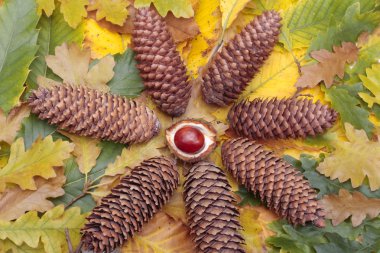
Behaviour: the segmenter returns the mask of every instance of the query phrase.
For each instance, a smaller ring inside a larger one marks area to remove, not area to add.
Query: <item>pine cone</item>
[[[33,113],[37,114],[40,119],[47,119],[49,123],[56,125],[61,129],[77,135],[85,136],[122,143],[137,143],[146,141],[150,139],[159,132],[160,127],[160,123],[153,111],[146,107],[124,97],[103,93],[99,91],[82,87],[74,87],[66,85],[61,85],[50,88],[52,89],[40,88],[32,92],[29,98],[29,104]]]
[[[113,188],[110,194],[103,198],[100,205],[94,208],[92,212],[87,218],[87,222],[81,231],[82,235],[82,241],[84,249],[96,252],[111,252],[132,237],[134,233],[140,231],[144,223],[150,220],[154,214],[158,212],[161,208],[169,199],[178,185],[179,181],[179,175],[173,160],[165,157],[156,157],[145,161],[139,166],[132,170],[131,174],[125,177],[121,180],[120,184]]]
[[[304,138],[308,136],[315,136],[322,133],[333,125],[337,118],[337,112],[325,105],[322,105],[319,101],[315,103],[308,99],[268,99],[264,100],[256,99],[251,102],[244,101],[234,105],[231,109],[228,115],[230,126],[238,135],[252,139],[288,138]]]
[[[245,242],[239,232],[241,228],[238,219],[239,214],[235,205],[235,200],[230,191],[231,189],[224,173],[221,169],[210,163],[206,162],[201,162],[194,165],[190,170],[186,177],[186,181],[184,185],[184,198],[186,205],[186,210],[188,218],[188,222],[191,230],[191,234],[195,235],[195,242],[199,251],[203,253],[220,252],[229,252],[233,253],[240,252],[245,252],[240,244]]]
[[[243,29],[241,33],[235,36],[215,57],[213,62],[203,77],[202,90],[204,100],[208,103],[220,106],[226,106],[230,104],[238,98],[269,56],[278,40],[281,24],[280,25],[281,17],[276,11],[267,11],[256,18]]]
[[[259,197],[267,206],[281,217],[287,219],[291,224],[298,225],[303,225],[308,222],[312,222],[317,226],[324,227],[324,211],[318,206],[317,197],[317,193],[299,171],[282,159],[275,156],[273,152],[265,150],[263,146],[245,138],[237,138],[225,142],[222,147],[222,157],[223,163],[237,181]]]
[[[185,67],[178,52],[176,50],[176,46],[163,18],[152,8],[142,8],[138,9],[134,23],[134,29],[132,38],[134,46],[134,51],[137,53],[135,57],[138,63],[137,67],[140,71],[140,74],[144,81],[145,86],[148,92],[154,101],[162,111],[172,116],[179,116],[185,112],[191,95],[191,86],[189,82]]]

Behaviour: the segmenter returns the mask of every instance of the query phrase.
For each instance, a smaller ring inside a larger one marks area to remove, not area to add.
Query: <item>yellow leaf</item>
[[[116,24],[122,26],[128,15],[128,11],[127,8],[129,4],[129,2],[124,0],[96,0],[91,4],[89,5],[88,10],[91,11],[97,10],[96,15],[96,20],[100,20],[104,18],[108,21],[114,24]]]
[[[362,75],[360,75],[360,79],[362,80],[363,84],[374,96],[372,96],[366,93],[359,93],[359,96],[367,103],[370,108],[372,108],[374,103],[379,104],[380,104],[380,64],[377,64],[372,66],[372,68],[367,68],[366,72],[366,76]]]
[[[60,205],[48,211],[40,218],[38,216],[38,212],[34,211],[29,212],[19,218],[15,222],[3,221],[0,220],[0,239],[3,240],[7,239],[11,240],[14,244],[19,245],[23,243],[33,248],[37,247],[41,241],[44,247],[44,252],[49,253],[53,253],[68,252],[64,229],[65,231],[66,227],[69,231],[70,237],[74,247],[79,243],[80,238],[79,229],[84,225],[86,215],[80,213],[80,208],[78,207],[71,208],[65,211],[63,205]]]
[[[335,151],[320,164],[317,170],[321,173],[332,179],[338,179],[341,183],[351,179],[351,185],[355,188],[361,185],[366,176],[368,177],[370,187],[372,191],[376,190],[380,188],[380,173],[377,171],[380,166],[380,158],[379,154],[380,150],[380,141],[373,142],[369,140],[364,130],[357,130],[352,126],[347,123],[345,124],[346,134],[348,141],[336,141],[331,144],[335,147]]]
[[[322,206],[326,213],[326,218],[332,219],[332,224],[335,226],[339,224],[349,217],[351,216],[351,219],[353,227],[357,227],[363,222],[367,215],[369,218],[373,218],[377,217],[380,213],[380,199],[370,198],[370,199],[361,193],[356,191],[351,194],[345,189],[340,189],[339,195],[325,195],[321,201],[320,199],[321,208]]]
[[[44,251],[43,247],[41,243],[35,248],[31,248],[31,247],[25,244],[17,245],[12,242],[13,241],[7,240],[2,240],[4,241],[0,241],[0,253],[10,253],[8,252],[17,253],[40,253]]]
[[[13,108],[7,116],[3,113],[1,109],[0,110],[0,142],[3,141],[9,144],[11,144],[16,136],[16,135],[19,130],[21,126],[21,123],[24,118],[29,116],[30,110],[26,105],[22,105],[22,106],[14,108]]]
[[[153,3],[158,12],[161,16],[165,17],[169,11],[172,11],[175,17],[180,17],[189,18],[193,16],[194,16],[194,10],[193,10],[191,1],[187,0],[135,0],[133,5],[137,8],[145,7],[149,7],[151,3]]]
[[[122,53],[125,51],[131,40],[131,35],[120,35],[119,33],[110,31],[107,29],[100,26],[95,20],[91,19],[85,19],[85,39],[84,46],[91,49],[91,58],[101,58],[109,54],[113,54]]]
[[[76,28],[81,22],[83,17],[87,17],[87,12],[85,6],[88,5],[89,1],[87,0],[58,0],[62,3],[60,8],[61,12],[63,15],[65,20],[72,28]]]
[[[220,3],[220,7],[222,14],[222,23],[223,29],[225,29],[229,28],[232,23],[237,17],[240,12],[246,5],[250,0],[221,0]]]
[[[168,203],[166,203],[162,210],[168,215],[172,218],[177,221],[182,221],[185,225],[187,221],[187,219],[185,207],[185,203],[183,199],[183,188],[177,188],[173,195],[170,199]]]
[[[71,139],[71,140],[75,145],[73,152],[73,154],[76,158],[76,161],[78,165],[80,172],[84,174],[88,174],[95,165],[98,157],[101,151],[101,148],[97,146],[100,140],[93,139],[88,137],[73,135],[75,134],[70,134],[62,131],[61,133]]]
[[[38,7],[37,12],[38,12],[40,16],[43,10],[44,11],[46,15],[46,16],[50,17],[52,14],[55,8],[55,5],[54,0],[36,0]]]
[[[11,220],[16,219],[22,215],[27,211],[34,210],[40,212],[44,212],[54,207],[54,204],[46,198],[53,198],[61,196],[65,193],[62,187],[66,180],[63,169],[64,168],[60,167],[55,169],[57,176],[53,178],[47,179],[48,180],[38,177],[35,180],[37,189],[35,191],[31,190],[23,190],[18,186],[11,188],[7,189],[4,193],[0,195],[0,220]]]
[[[175,221],[162,212],[161,213],[156,214],[150,222],[146,224],[141,232],[137,234],[129,241],[125,244],[121,251],[123,253],[191,253],[195,252],[188,229],[181,221]]]
[[[63,161],[69,157],[74,147],[74,145],[68,142],[60,140],[60,139],[54,142],[51,136],[48,136],[42,140],[38,139],[30,148],[29,150],[25,151],[23,138],[17,139],[12,145],[9,159],[7,165],[0,170],[0,192],[4,191],[7,184],[11,183],[19,185],[21,189],[35,190],[37,189],[36,184],[33,178],[35,176],[40,176],[46,179],[57,176],[53,169],[54,166],[63,166],[64,162]]]

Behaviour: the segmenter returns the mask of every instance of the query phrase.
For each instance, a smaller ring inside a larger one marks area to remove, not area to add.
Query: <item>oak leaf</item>
[[[38,11],[39,14],[41,14],[43,10],[48,18],[49,17],[52,15],[52,14],[55,8],[55,5],[54,0],[36,0],[38,7],[37,11]]]
[[[107,56],[103,58],[95,65],[90,68],[90,58],[91,60],[90,50],[81,50],[77,44],[68,45],[65,43],[62,45],[55,48],[55,55],[50,55],[46,56],[46,63],[52,71],[63,79],[63,83],[75,86],[85,86],[93,89],[97,89],[105,92],[109,91],[109,87],[106,85],[112,78],[114,74],[113,69],[115,65],[115,62],[112,56]]]
[[[173,13],[175,17],[181,17],[188,18],[194,16],[194,11],[192,7],[191,1],[187,0],[135,0],[134,3],[135,8],[148,7],[153,3],[158,12],[161,16],[165,17],[170,10]]]
[[[336,149],[331,155],[324,159],[324,162],[320,163],[317,169],[320,173],[332,179],[337,179],[341,182],[344,182],[350,179],[353,187],[355,188],[361,185],[366,176],[368,177],[370,187],[372,191],[376,190],[380,188],[380,175],[379,171],[380,163],[380,141],[370,141],[367,136],[364,130],[357,130],[350,124],[346,123],[345,125],[347,141],[336,141],[331,144]]]
[[[66,178],[63,173],[64,173],[63,169],[64,168],[60,167],[55,169],[57,176],[49,179],[44,179],[38,176],[35,180],[37,189],[35,190],[23,190],[18,186],[4,190],[6,191],[0,195],[0,220],[12,220],[17,218],[24,214],[26,211],[30,211],[34,210],[40,212],[44,212],[54,207],[54,204],[47,198],[53,198],[61,196],[65,193],[62,187],[66,180]]]
[[[23,105],[19,107],[17,107],[12,109],[8,115],[7,117],[1,109],[0,110],[0,142],[4,141],[9,144],[11,144],[16,136],[17,133],[21,126],[22,120],[26,117],[28,117],[30,113],[30,109],[27,106]]]
[[[127,8],[129,4],[129,2],[124,0],[95,0],[88,6],[87,10],[92,11],[96,10],[96,20],[100,20],[104,18],[108,21],[114,24],[120,25],[124,25],[123,24],[126,19],[128,15],[128,11]]]
[[[359,93],[359,96],[367,103],[370,108],[372,108],[375,103],[379,105],[380,105],[380,64],[377,64],[372,66],[372,68],[367,68],[366,72],[366,76],[362,75],[360,75],[360,79],[362,80],[363,84],[374,96],[372,96],[366,93]]]
[[[44,252],[49,253],[55,253],[68,252],[65,234],[65,229],[68,229],[74,248],[79,243],[80,237],[79,231],[85,221],[86,214],[81,214],[79,207],[75,207],[65,210],[63,205],[59,205],[48,211],[41,217],[39,217],[37,211],[30,211],[13,222],[5,221],[0,221],[0,239],[3,240],[7,239],[11,240],[14,244],[19,245],[23,243],[33,248],[37,248],[41,241],[44,247]]]
[[[318,85],[322,80],[328,88],[332,86],[334,79],[336,75],[342,79],[344,75],[344,71],[346,63],[351,63],[356,61],[358,57],[359,50],[354,43],[348,42],[343,42],[341,46],[333,46],[333,52],[323,49],[316,51],[311,52],[310,54],[312,58],[316,59],[318,63],[313,64],[301,67],[302,75],[294,85],[299,88],[304,88],[308,87],[311,88]]]
[[[70,154],[74,148],[74,144],[59,139],[54,142],[51,136],[47,136],[44,140],[38,139],[29,149],[25,151],[23,138],[19,138],[11,145],[10,156],[7,165],[0,170],[0,192],[3,192],[8,184],[15,184],[19,185],[21,189],[33,190],[37,189],[36,183],[33,177],[38,176],[47,179],[57,176],[53,168],[55,166],[63,166],[65,159],[69,158]]]
[[[85,6],[89,4],[89,0],[58,0],[62,3],[61,4],[60,10],[63,15],[65,20],[72,28],[76,28],[81,22],[83,17],[87,17],[87,12]]]
[[[351,221],[353,226],[356,227],[362,223],[366,217],[373,218],[377,217],[380,213],[380,199],[372,199],[367,197],[361,193],[356,191],[352,193],[352,194],[345,189],[340,189],[339,195],[325,195],[320,201],[321,206],[325,210],[326,214],[326,218],[332,219],[332,224],[335,226],[341,223],[346,219],[351,216]]]

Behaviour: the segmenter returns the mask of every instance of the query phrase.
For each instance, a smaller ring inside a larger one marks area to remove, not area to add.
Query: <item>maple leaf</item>
[[[149,253],[191,253],[195,252],[195,246],[190,238],[188,228],[180,221],[175,221],[162,212],[156,214],[152,220],[147,224],[144,227],[141,232],[134,235],[128,243],[123,246],[121,252],[126,253],[140,252]]]
[[[365,196],[361,193],[356,191],[351,194],[346,189],[342,189],[339,191],[339,195],[325,195],[323,199],[320,200],[320,203],[326,213],[326,218],[332,219],[332,224],[335,226],[339,224],[349,217],[351,216],[352,225],[356,227],[360,225],[368,215],[369,218],[373,218],[377,217],[380,213],[380,199],[370,199]]]
[[[81,50],[78,45],[74,44],[68,46],[65,42],[62,46],[56,47],[54,56],[52,55],[46,56],[46,63],[53,71],[56,74],[62,78],[64,83],[75,86],[86,86],[93,89],[97,89],[106,92],[110,89],[106,84],[106,83],[111,80],[114,74],[113,69],[115,65],[115,62],[112,56],[107,56],[103,58],[89,70],[90,58],[90,50]]]
[[[37,211],[30,211],[13,222],[5,221],[0,221],[0,239],[4,240],[8,239],[17,245],[21,245],[23,243],[33,248],[37,248],[40,242],[43,244],[44,252],[49,253],[55,253],[68,252],[65,234],[65,229],[68,229],[74,248],[79,243],[80,237],[79,231],[85,221],[86,214],[80,214],[80,208],[76,207],[71,208],[65,211],[63,205],[59,205],[48,211],[40,218],[39,217]]]
[[[181,17],[188,18],[194,16],[194,11],[192,7],[191,2],[188,0],[135,0],[134,3],[135,8],[148,7],[153,3],[158,12],[161,16],[165,17],[170,10],[173,13],[175,17]]]
[[[62,187],[66,180],[65,176],[63,174],[63,168],[56,168],[55,172],[58,176],[48,179],[44,179],[38,176],[35,180],[36,184],[36,190],[23,190],[19,187],[15,187],[7,189],[0,196],[0,220],[12,220],[17,218],[24,214],[27,210],[28,211],[34,210],[40,212],[44,212],[54,207],[54,204],[47,198],[53,198],[58,197],[64,194]]]
[[[351,179],[351,183],[354,188],[360,186],[367,175],[370,187],[372,191],[380,188],[380,175],[377,170],[380,166],[380,159],[379,155],[380,149],[380,141],[373,142],[369,140],[364,130],[356,130],[351,124],[345,123],[346,134],[348,141],[337,141],[331,144],[335,147],[335,151],[321,163],[319,165],[317,169],[319,172],[332,179],[338,179],[341,183]]]
[[[40,176],[46,179],[57,176],[52,166],[62,166],[64,165],[63,161],[68,158],[74,147],[74,145],[68,142],[60,140],[60,139],[54,142],[51,136],[49,136],[42,140],[38,139],[27,151],[25,151],[23,138],[17,139],[11,146],[10,156],[7,165],[0,170],[0,192],[4,191],[7,184],[11,183],[19,185],[21,189],[36,190],[37,188],[36,184],[33,178],[35,176]]]
[[[344,70],[346,62],[351,63],[357,60],[359,50],[356,45],[350,42],[343,42],[341,47],[333,46],[334,52],[330,52],[325,49],[314,51],[310,53],[311,57],[320,62],[313,64],[301,67],[302,75],[294,85],[299,88],[303,88],[307,87],[311,88],[319,84],[322,80],[328,88],[332,86],[334,79],[336,75],[342,79],[344,75]]]
[[[55,8],[55,5],[54,0],[36,0],[38,7],[37,11],[38,11],[39,14],[41,14],[43,10],[44,11],[47,17],[51,16]]]
[[[124,0],[95,0],[94,2],[89,5],[87,9],[91,11],[97,10],[96,15],[96,20],[100,20],[104,18],[108,21],[114,24],[120,25],[124,25],[123,24],[126,19],[128,15],[128,11],[127,8],[129,4],[129,2]]]
[[[65,20],[72,28],[76,28],[81,22],[83,17],[87,17],[87,12],[85,6],[89,4],[89,0],[58,0],[62,3],[60,8],[61,12],[63,15]]]
[[[361,75],[360,76],[361,81],[362,79],[363,85],[375,96],[372,96],[366,93],[359,93],[359,95],[368,105],[371,109],[373,107],[374,103],[379,104],[380,104],[380,64],[377,64],[372,66],[372,68],[367,68],[366,72],[367,76]]]
[[[19,107],[17,107],[12,109],[8,115],[8,116],[5,115],[1,109],[0,110],[0,142],[3,141],[8,142],[6,143],[11,144],[16,136],[17,133],[21,126],[21,123],[24,118],[29,116],[30,110],[27,106],[23,105]]]
[[[61,131],[60,132],[64,135],[71,139],[71,140],[75,145],[73,152],[73,154],[76,158],[76,161],[79,167],[80,172],[84,174],[88,174],[95,165],[98,157],[101,151],[101,149],[97,146],[100,141],[89,137],[79,136]]]

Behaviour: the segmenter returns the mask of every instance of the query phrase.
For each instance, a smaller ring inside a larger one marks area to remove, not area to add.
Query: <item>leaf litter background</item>
[[[164,0],[30,0],[0,0],[0,252],[68,252],[67,235],[75,248],[80,238],[79,232],[88,213],[118,180],[143,160],[156,155],[167,154],[163,133],[146,144],[127,146],[76,136],[60,131],[31,115],[24,102],[30,90],[42,86],[58,85],[63,82],[75,85],[86,85],[92,88],[142,100],[158,113],[163,129],[183,118],[202,118],[211,122],[217,128],[220,141],[232,137],[225,122],[228,108],[222,109],[205,105],[199,94],[199,77],[216,51],[265,9],[276,9],[283,16],[283,26],[279,42],[266,64],[253,80],[241,98],[305,96],[328,104],[340,113],[340,121],[324,135],[304,140],[267,141],[263,143],[298,168],[318,191],[321,202],[327,211],[327,226],[321,230],[311,225],[294,228],[269,211],[252,195],[229,178],[239,203],[240,216],[247,252],[335,252],[380,252],[380,139],[380,1],[368,0]],[[132,21],[135,8],[152,4],[164,16],[191,77],[194,88],[191,102],[186,114],[179,119],[172,119],[157,111],[143,92],[143,87],[130,47]],[[186,223],[181,185],[167,206],[138,234],[122,248],[121,252],[194,252]],[[220,147],[209,158],[221,167]]]

